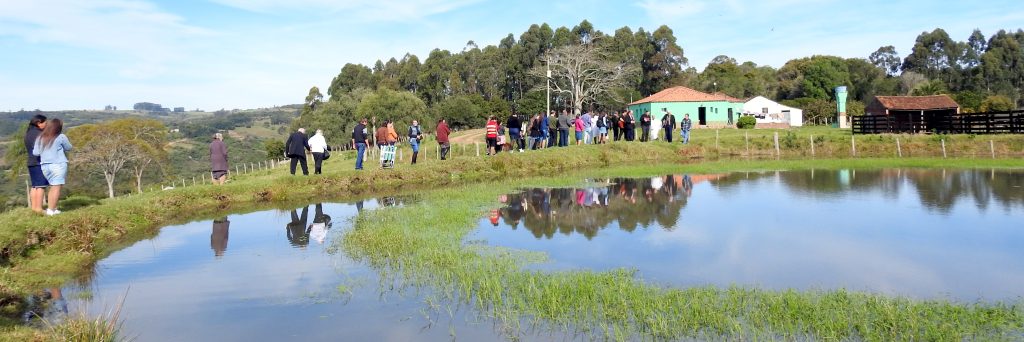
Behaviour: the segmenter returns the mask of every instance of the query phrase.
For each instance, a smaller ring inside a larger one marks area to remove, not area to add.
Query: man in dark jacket
[[[42,171],[40,164],[40,157],[32,155],[32,151],[36,141],[46,125],[47,117],[40,115],[35,115],[31,119],[27,130],[24,137],[24,143],[26,150],[28,172],[31,182],[30,198],[31,202],[30,206],[33,211],[39,213],[43,213],[43,198],[45,190],[49,185]]]
[[[441,118],[438,122],[435,132],[436,137],[437,141],[440,146],[440,160],[446,160],[448,154],[450,149],[450,145],[449,138],[450,130],[445,119]]]
[[[673,139],[672,132],[676,126],[676,120],[675,115],[663,108],[664,114],[661,120],[662,127],[665,133],[665,141],[671,143]]]
[[[306,160],[306,152],[310,149],[304,128],[299,128],[296,132],[292,133],[287,140],[285,146],[287,156],[291,159],[290,168],[291,175],[295,175],[296,168],[296,164],[301,163],[302,173],[308,177],[308,170]]]

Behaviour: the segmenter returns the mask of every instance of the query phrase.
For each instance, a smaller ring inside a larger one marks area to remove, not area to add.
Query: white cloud
[[[636,5],[643,8],[651,19],[660,24],[671,24],[683,19],[697,14],[703,11],[708,5],[702,1],[688,0],[643,0]]]
[[[58,0],[54,1],[0,1],[0,36],[15,36],[33,44],[57,44],[100,51],[125,59],[118,73],[123,77],[134,78],[147,78],[157,76],[167,70],[165,63],[181,56],[182,46],[192,37],[210,35],[210,31],[186,24],[183,18],[163,11],[148,2],[132,0],[107,0],[91,1]]]
[[[348,13],[352,15],[347,17],[359,21],[395,21],[422,18],[437,14],[448,12],[479,1],[480,0],[343,0],[339,1],[325,0],[299,0],[287,1],[265,0],[211,0],[223,5],[260,13],[269,13],[280,10],[304,10],[313,12]]]

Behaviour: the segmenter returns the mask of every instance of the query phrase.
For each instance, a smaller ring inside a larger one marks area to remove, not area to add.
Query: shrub
[[[756,119],[752,116],[742,116],[736,121],[737,128],[742,129],[752,129],[755,127],[756,123]]]

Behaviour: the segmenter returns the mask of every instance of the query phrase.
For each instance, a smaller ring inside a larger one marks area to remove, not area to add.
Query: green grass
[[[378,210],[359,216],[353,229],[341,242],[349,257],[365,262],[390,279],[400,279],[399,283],[433,288],[444,297],[430,302],[454,302],[471,306],[508,329],[511,338],[538,326],[561,331],[578,331],[597,339],[775,339],[866,340],[870,341],[919,340],[995,340],[1019,338],[1024,321],[1021,303],[1003,304],[958,303],[941,300],[923,301],[844,291],[773,291],[741,287],[722,288],[709,286],[680,289],[655,287],[635,278],[631,270],[550,272],[530,271],[523,267],[537,257],[506,249],[481,252],[481,246],[461,243],[481,216],[498,204],[495,197],[521,186],[554,186],[572,184],[580,179],[575,174],[549,179],[534,179],[523,182],[509,181],[434,191],[422,194],[420,202],[406,207]],[[845,163],[834,161],[816,162],[797,161],[760,163],[726,162],[697,165],[652,166],[596,171],[621,176],[653,175],[668,172],[700,172],[753,169],[843,168]],[[920,160],[910,163],[888,160],[860,163],[866,167],[901,166],[938,166],[937,160]]]
[[[885,332],[850,330],[876,328],[892,321],[876,322],[862,316],[859,321],[843,321],[847,330],[822,328],[809,321],[783,319],[799,326],[791,327],[771,323],[761,328],[748,321],[760,316],[735,316],[723,309],[730,292],[787,303],[783,294],[753,290],[706,288],[674,291],[696,291],[698,298],[650,287],[631,278],[627,272],[546,274],[521,271],[522,253],[481,253],[479,249],[461,247],[460,240],[493,196],[537,177],[559,175],[563,177],[543,180],[545,184],[577,182],[581,174],[626,176],[675,172],[705,172],[821,168],[931,167],[1024,167],[1022,159],[957,159],[926,158],[758,160],[743,158],[705,163],[706,158],[729,155],[700,145],[622,143],[546,150],[477,158],[474,150],[453,149],[454,160],[437,161],[433,142],[425,143],[419,165],[410,166],[408,149],[396,170],[377,170],[375,160],[367,160],[365,171],[353,171],[354,152],[342,150],[324,164],[325,175],[306,177],[287,175],[286,166],[231,176],[227,186],[199,185],[116,198],[51,217],[40,217],[23,208],[0,215],[0,297],[15,302],[20,295],[48,286],[58,286],[75,277],[90,273],[92,263],[137,240],[154,236],[162,226],[237,212],[291,207],[311,202],[459,187],[495,181],[499,184],[430,192],[425,202],[435,203],[438,198],[452,198],[452,206],[425,207],[421,203],[400,210],[382,210],[359,220],[358,229],[344,239],[348,250],[384,270],[391,270],[448,291],[440,291],[475,303],[515,327],[523,319],[555,325],[573,325],[613,337],[637,334],[650,337],[713,336],[752,333],[796,337],[806,334],[822,337],[834,336],[924,338],[923,331],[953,334],[946,336],[987,337],[1020,326],[1019,309],[910,301],[849,294],[861,309],[878,300],[898,310],[930,310],[950,304],[955,315],[947,328],[909,329],[904,326],[889,327]],[[608,302],[606,288],[638,292],[636,301]],[[602,301],[566,306],[561,290]],[[798,293],[818,307],[829,293]],[[423,210],[421,223],[404,226],[411,209]],[[24,330],[7,325],[0,337],[14,336]],[[571,286],[578,282],[602,284],[589,291]],[[913,324],[938,324],[922,312]],[[757,301],[767,309],[779,309],[773,301]],[[981,314],[992,316],[988,323],[971,318]],[[1021,138],[1007,137],[1009,143]],[[870,315],[880,313],[864,309]]]

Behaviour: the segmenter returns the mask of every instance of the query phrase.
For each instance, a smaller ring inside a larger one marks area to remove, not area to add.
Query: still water
[[[382,289],[376,273],[329,246],[351,225],[351,219],[361,211],[397,204],[393,199],[345,204],[316,204],[289,210],[251,213],[163,228],[157,237],[139,242],[104,259],[97,264],[95,274],[81,285],[49,290],[47,296],[60,295],[44,314],[59,316],[62,306],[71,312],[84,311],[94,316],[112,310],[123,296],[124,335],[140,341],[381,341],[450,340],[453,332],[460,340],[500,340],[492,325],[477,322],[463,312],[432,312],[423,305],[427,291],[389,286]]]
[[[1024,172],[994,171],[910,170],[895,169],[876,171],[830,171],[739,173],[715,175],[676,175],[639,179],[590,179],[585,187],[556,189],[530,189],[497,198],[504,205],[481,220],[479,229],[466,241],[546,252],[551,261],[534,267],[547,270],[633,268],[643,280],[667,286],[736,285],[776,289],[844,289],[921,298],[943,298],[966,302],[1016,300],[1024,296],[1024,195]]]
[[[825,171],[676,175],[639,179],[592,179],[579,188],[531,189],[499,197],[500,204],[465,241],[547,252],[551,260],[529,266],[546,270],[634,268],[644,280],[666,286],[739,285],[778,289],[849,289],[922,298],[948,298],[964,301],[1014,300],[1024,294],[1024,176],[1023,172],[893,170],[873,171]],[[316,341],[505,340],[500,327],[451,302],[428,306],[429,290],[403,286],[400,279],[382,279],[377,272],[332,247],[361,211],[403,204],[401,200],[388,198],[347,204],[314,204],[290,210],[275,210],[235,215],[163,228],[155,238],[140,241],[99,261],[91,277],[60,289],[46,289],[49,305],[37,312],[57,321],[65,312],[101,315],[123,302],[124,335],[140,341]],[[518,337],[532,340],[565,339],[558,331]]]

